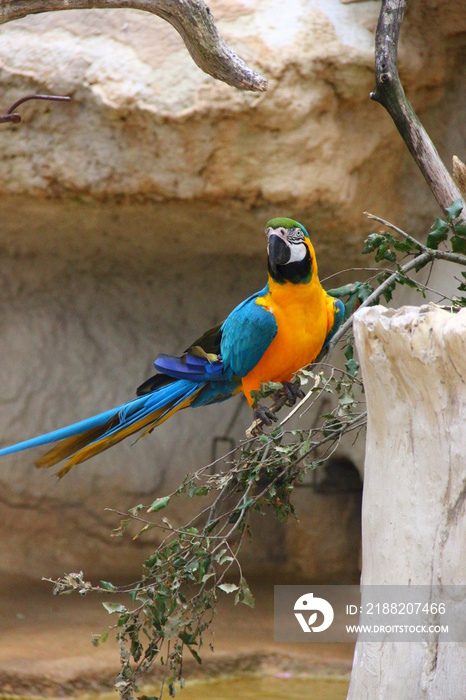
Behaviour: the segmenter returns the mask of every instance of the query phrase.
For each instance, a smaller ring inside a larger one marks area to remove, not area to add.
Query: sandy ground
[[[102,606],[102,597],[90,595],[83,598],[78,595],[54,597],[51,592],[52,586],[45,582],[27,580],[9,575],[0,574],[0,692],[6,693],[68,696],[80,691],[93,692],[112,688],[119,667],[117,646],[112,637],[104,644],[96,648],[91,644],[91,634],[105,632],[109,624],[109,616]],[[351,668],[353,644],[278,644],[273,642],[273,583],[249,582],[257,601],[253,610],[243,605],[234,606],[232,598],[223,596],[215,622],[214,654],[205,646],[202,667],[189,660],[185,668],[186,678],[192,675],[255,671],[271,673],[292,671],[298,673],[349,674]]]

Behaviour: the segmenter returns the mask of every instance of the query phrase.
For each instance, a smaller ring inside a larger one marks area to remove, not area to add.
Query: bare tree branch
[[[167,21],[176,29],[183,39],[188,50],[196,64],[209,75],[239,89],[255,91],[267,91],[267,80],[246,65],[225,42],[220,35],[210,10],[203,0],[3,0],[0,4],[0,24],[23,18],[28,15],[61,10],[131,8],[152,13]]]
[[[407,99],[398,75],[397,52],[399,36],[407,0],[383,0],[376,33],[376,47],[375,66],[376,88],[370,97],[384,106],[392,118],[397,128],[428,184],[436,200],[443,211],[455,201],[461,198],[461,194],[452,178],[445,167],[435,147]]]

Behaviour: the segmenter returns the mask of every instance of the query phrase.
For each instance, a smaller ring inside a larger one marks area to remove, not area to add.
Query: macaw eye
[[[304,242],[304,234],[301,229],[300,229],[294,228],[296,229],[290,229],[288,232],[288,241],[293,244],[298,244]]]

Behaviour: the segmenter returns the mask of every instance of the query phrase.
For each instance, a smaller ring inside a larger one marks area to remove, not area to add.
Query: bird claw
[[[282,388],[273,394],[271,398],[275,398],[275,404],[271,407],[278,410],[284,405],[291,406],[295,405],[296,401],[305,397],[305,394],[298,383],[294,382],[282,382]],[[278,418],[274,411],[260,404],[254,410],[254,420],[251,426],[246,432],[248,438],[256,437],[262,434],[264,426],[269,427],[274,423],[278,421]]]
[[[269,427],[273,422],[277,422],[278,418],[274,412],[268,408],[264,406],[259,405],[254,411],[254,417],[256,421],[261,421],[265,425]]]
[[[278,418],[275,413],[265,406],[259,405],[254,411],[254,420],[251,426],[246,432],[248,438],[256,437],[262,434],[263,430],[263,426],[271,426],[273,422],[277,422]]]
[[[301,388],[299,384],[292,382],[282,382],[283,387],[282,391],[286,399],[286,405],[291,406],[295,405],[296,401],[305,397],[305,394]]]

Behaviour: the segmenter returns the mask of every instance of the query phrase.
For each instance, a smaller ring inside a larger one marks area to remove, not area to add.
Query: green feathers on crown
[[[282,217],[276,217],[267,222],[266,228],[273,228],[273,229],[281,227],[288,229],[293,228],[300,228],[309,239],[309,235],[304,226],[295,220],[290,218]]]

